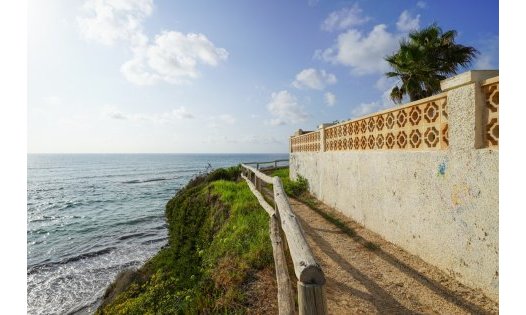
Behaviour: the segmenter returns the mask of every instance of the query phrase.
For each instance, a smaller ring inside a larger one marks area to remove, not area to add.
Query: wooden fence
[[[278,160],[270,162],[254,162],[242,164],[242,176],[263,208],[270,215],[270,234],[273,250],[278,290],[278,302],[279,314],[296,314],[295,301],[287,264],[284,248],[288,248],[297,282],[298,309],[300,315],[315,314],[327,314],[327,308],[324,285],[325,277],[321,268],[316,262],[304,236],[303,231],[291,208],[279,177],[270,177],[259,170],[260,165],[274,164],[274,167],[268,169],[279,168],[278,163],[289,160]],[[273,199],[274,207],[270,205],[262,194],[265,184],[272,185],[273,189]],[[256,164],[255,168],[246,164]],[[285,237],[282,239],[280,230]]]
[[[287,159],[280,159],[282,160],[277,160],[266,162],[246,162],[242,164],[247,165],[255,165],[256,170],[261,170],[274,169],[288,167],[289,163],[288,165],[289,160]]]

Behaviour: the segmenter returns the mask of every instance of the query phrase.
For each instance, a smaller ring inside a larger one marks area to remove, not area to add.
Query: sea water
[[[29,314],[62,314],[94,312],[106,288],[121,270],[138,267],[167,243],[167,229],[164,214],[166,202],[193,177],[212,168],[231,166],[243,162],[288,159],[288,154],[29,154],[28,158],[27,199],[27,302]]]

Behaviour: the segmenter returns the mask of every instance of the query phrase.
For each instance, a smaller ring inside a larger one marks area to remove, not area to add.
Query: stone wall
[[[292,179],[300,175],[308,179],[310,191],[321,200],[394,243],[445,271],[469,286],[482,289],[488,296],[498,301],[498,79],[496,71],[470,71],[442,82],[443,93],[429,98],[333,126],[322,125],[315,133],[291,137],[290,171]]]

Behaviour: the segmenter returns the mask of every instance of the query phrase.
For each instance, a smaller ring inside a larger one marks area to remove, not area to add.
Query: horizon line
[[[289,152],[27,152],[26,155],[35,154],[289,154]]]

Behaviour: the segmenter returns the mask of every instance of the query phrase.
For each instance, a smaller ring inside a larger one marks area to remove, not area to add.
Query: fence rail
[[[258,169],[260,164],[269,163],[275,163],[283,160],[268,162],[252,162],[248,164],[256,164],[256,168],[242,163],[242,175],[251,190],[270,217],[269,226],[274,258],[278,288],[278,302],[279,314],[295,314],[295,302],[283,246],[283,240],[285,241],[292,260],[295,275],[297,279],[298,297],[298,307],[300,315],[315,314],[327,314],[327,309],[325,291],[325,276],[320,266],[315,260],[313,255],[304,236],[302,229],[291,208],[285,193],[281,180],[278,176],[272,177],[263,173]],[[275,208],[271,206],[265,199],[262,193],[263,189],[263,183],[272,185]],[[282,239],[280,230],[283,231],[284,238]]]
[[[254,164],[256,165],[255,168],[258,169],[268,169],[272,168],[275,169],[275,168],[288,167],[288,164],[289,160],[287,159],[279,159],[281,160],[277,160],[265,162],[258,161],[260,162],[248,162],[242,163],[246,165]],[[286,165],[279,165],[281,164],[279,163],[284,164],[283,162],[286,162]]]

